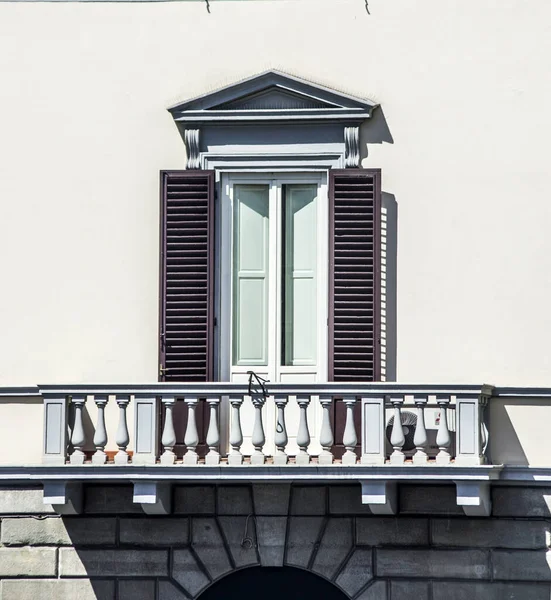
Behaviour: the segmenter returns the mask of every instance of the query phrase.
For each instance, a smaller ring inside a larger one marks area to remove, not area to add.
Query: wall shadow
[[[368,148],[369,144],[381,144],[385,143],[394,144],[394,140],[383,110],[380,106],[372,112],[372,117],[363,124],[360,128],[359,143],[360,141],[360,161],[363,161],[368,155]]]
[[[382,286],[382,299],[383,319],[381,335],[384,346],[385,375],[387,381],[396,381],[397,377],[397,258],[398,208],[395,196],[390,193],[382,192],[382,224],[381,231],[382,259],[381,263],[383,279]]]
[[[382,256],[381,266],[382,274],[382,298],[381,349],[382,371],[386,381],[396,381],[397,377],[397,228],[398,210],[396,198],[392,193],[382,191],[382,211],[381,234]],[[394,144],[394,140],[389,127],[383,108],[379,105],[373,112],[371,118],[360,127],[359,143],[360,147],[360,163],[368,157],[370,144]],[[370,166],[380,166],[376,164]]]
[[[518,398],[505,398],[495,397],[490,399],[489,405],[486,409],[486,421],[489,433],[489,439],[487,454],[489,461],[493,464],[505,464],[515,466],[543,466],[535,464],[530,465],[531,461],[535,463],[540,456],[545,465],[551,446],[547,432],[547,424],[551,415],[551,404],[540,399]]]
[[[393,583],[411,577],[411,566],[401,569],[400,560],[381,557],[390,550],[397,556],[418,547],[445,566],[449,573],[459,573],[463,585],[484,583],[486,587],[472,598],[507,598],[503,590],[494,587],[504,581],[538,584],[549,579],[548,548],[549,487],[518,485],[492,485],[493,518],[467,518],[458,503],[456,485],[411,483],[398,485],[399,515],[374,515],[361,502],[360,485],[283,485],[247,484],[214,486],[197,480],[194,485],[173,485],[173,510],[170,516],[147,516],[132,500],[132,485],[86,484],[84,491],[84,516],[62,517],[62,527],[51,526],[59,517],[45,514],[31,529],[22,522],[17,544],[60,545],[61,579],[54,580],[59,587],[78,584],[93,589],[97,596],[81,593],[77,596],[105,600],[147,598],[154,600],[224,600],[247,596],[278,600],[369,598],[373,600],[387,598]],[[434,575],[422,557],[418,559],[419,579],[426,581]],[[372,572],[380,560],[393,570],[382,579]],[[283,566],[290,560],[299,560],[303,568]],[[493,552],[493,566],[488,565],[488,553]],[[261,561],[281,566],[260,567]],[[67,588],[66,598],[78,597]],[[527,598],[524,586],[518,598]],[[39,530],[47,537],[35,538]],[[455,578],[448,574],[439,580]],[[488,577],[494,572],[495,584]]]

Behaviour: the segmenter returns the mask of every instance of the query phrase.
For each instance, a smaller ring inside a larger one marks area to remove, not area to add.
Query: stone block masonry
[[[468,518],[456,512],[445,487],[407,485],[399,490],[400,506],[398,516],[374,516],[360,501],[360,485],[263,485],[184,485],[173,487],[173,514],[166,516],[146,516],[138,505],[132,503],[132,486],[90,485],[84,489],[84,515],[62,518],[41,503],[40,489],[0,489],[0,600],[196,600],[211,584],[243,568],[259,566],[301,568],[329,580],[350,600],[540,600],[551,598],[551,514],[548,507],[549,488],[495,488],[493,498],[494,510],[491,518]]]

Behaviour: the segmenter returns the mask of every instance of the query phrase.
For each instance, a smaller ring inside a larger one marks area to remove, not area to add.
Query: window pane
[[[268,321],[268,260],[269,226],[269,190],[267,185],[234,185],[233,243],[233,365],[267,365]]]
[[[317,360],[316,352],[317,342],[316,328],[317,320],[316,247],[317,215],[317,185],[284,185],[284,239],[283,284],[284,288],[283,365],[315,365]]]

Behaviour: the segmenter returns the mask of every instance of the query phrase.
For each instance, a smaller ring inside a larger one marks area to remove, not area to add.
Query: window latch
[[[160,377],[164,377],[166,373],[170,371],[170,369],[168,368],[163,367],[163,366],[161,363],[159,366],[159,375]]]

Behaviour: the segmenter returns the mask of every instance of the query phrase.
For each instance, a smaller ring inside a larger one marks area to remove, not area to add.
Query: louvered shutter
[[[362,169],[330,170],[329,189],[330,238],[329,243],[329,379],[338,382],[376,381],[380,379],[380,235],[381,177],[380,170]]]
[[[204,382],[213,380],[213,306],[214,288],[214,171],[165,171],[161,173],[161,273],[160,324],[160,377],[161,381]]]

